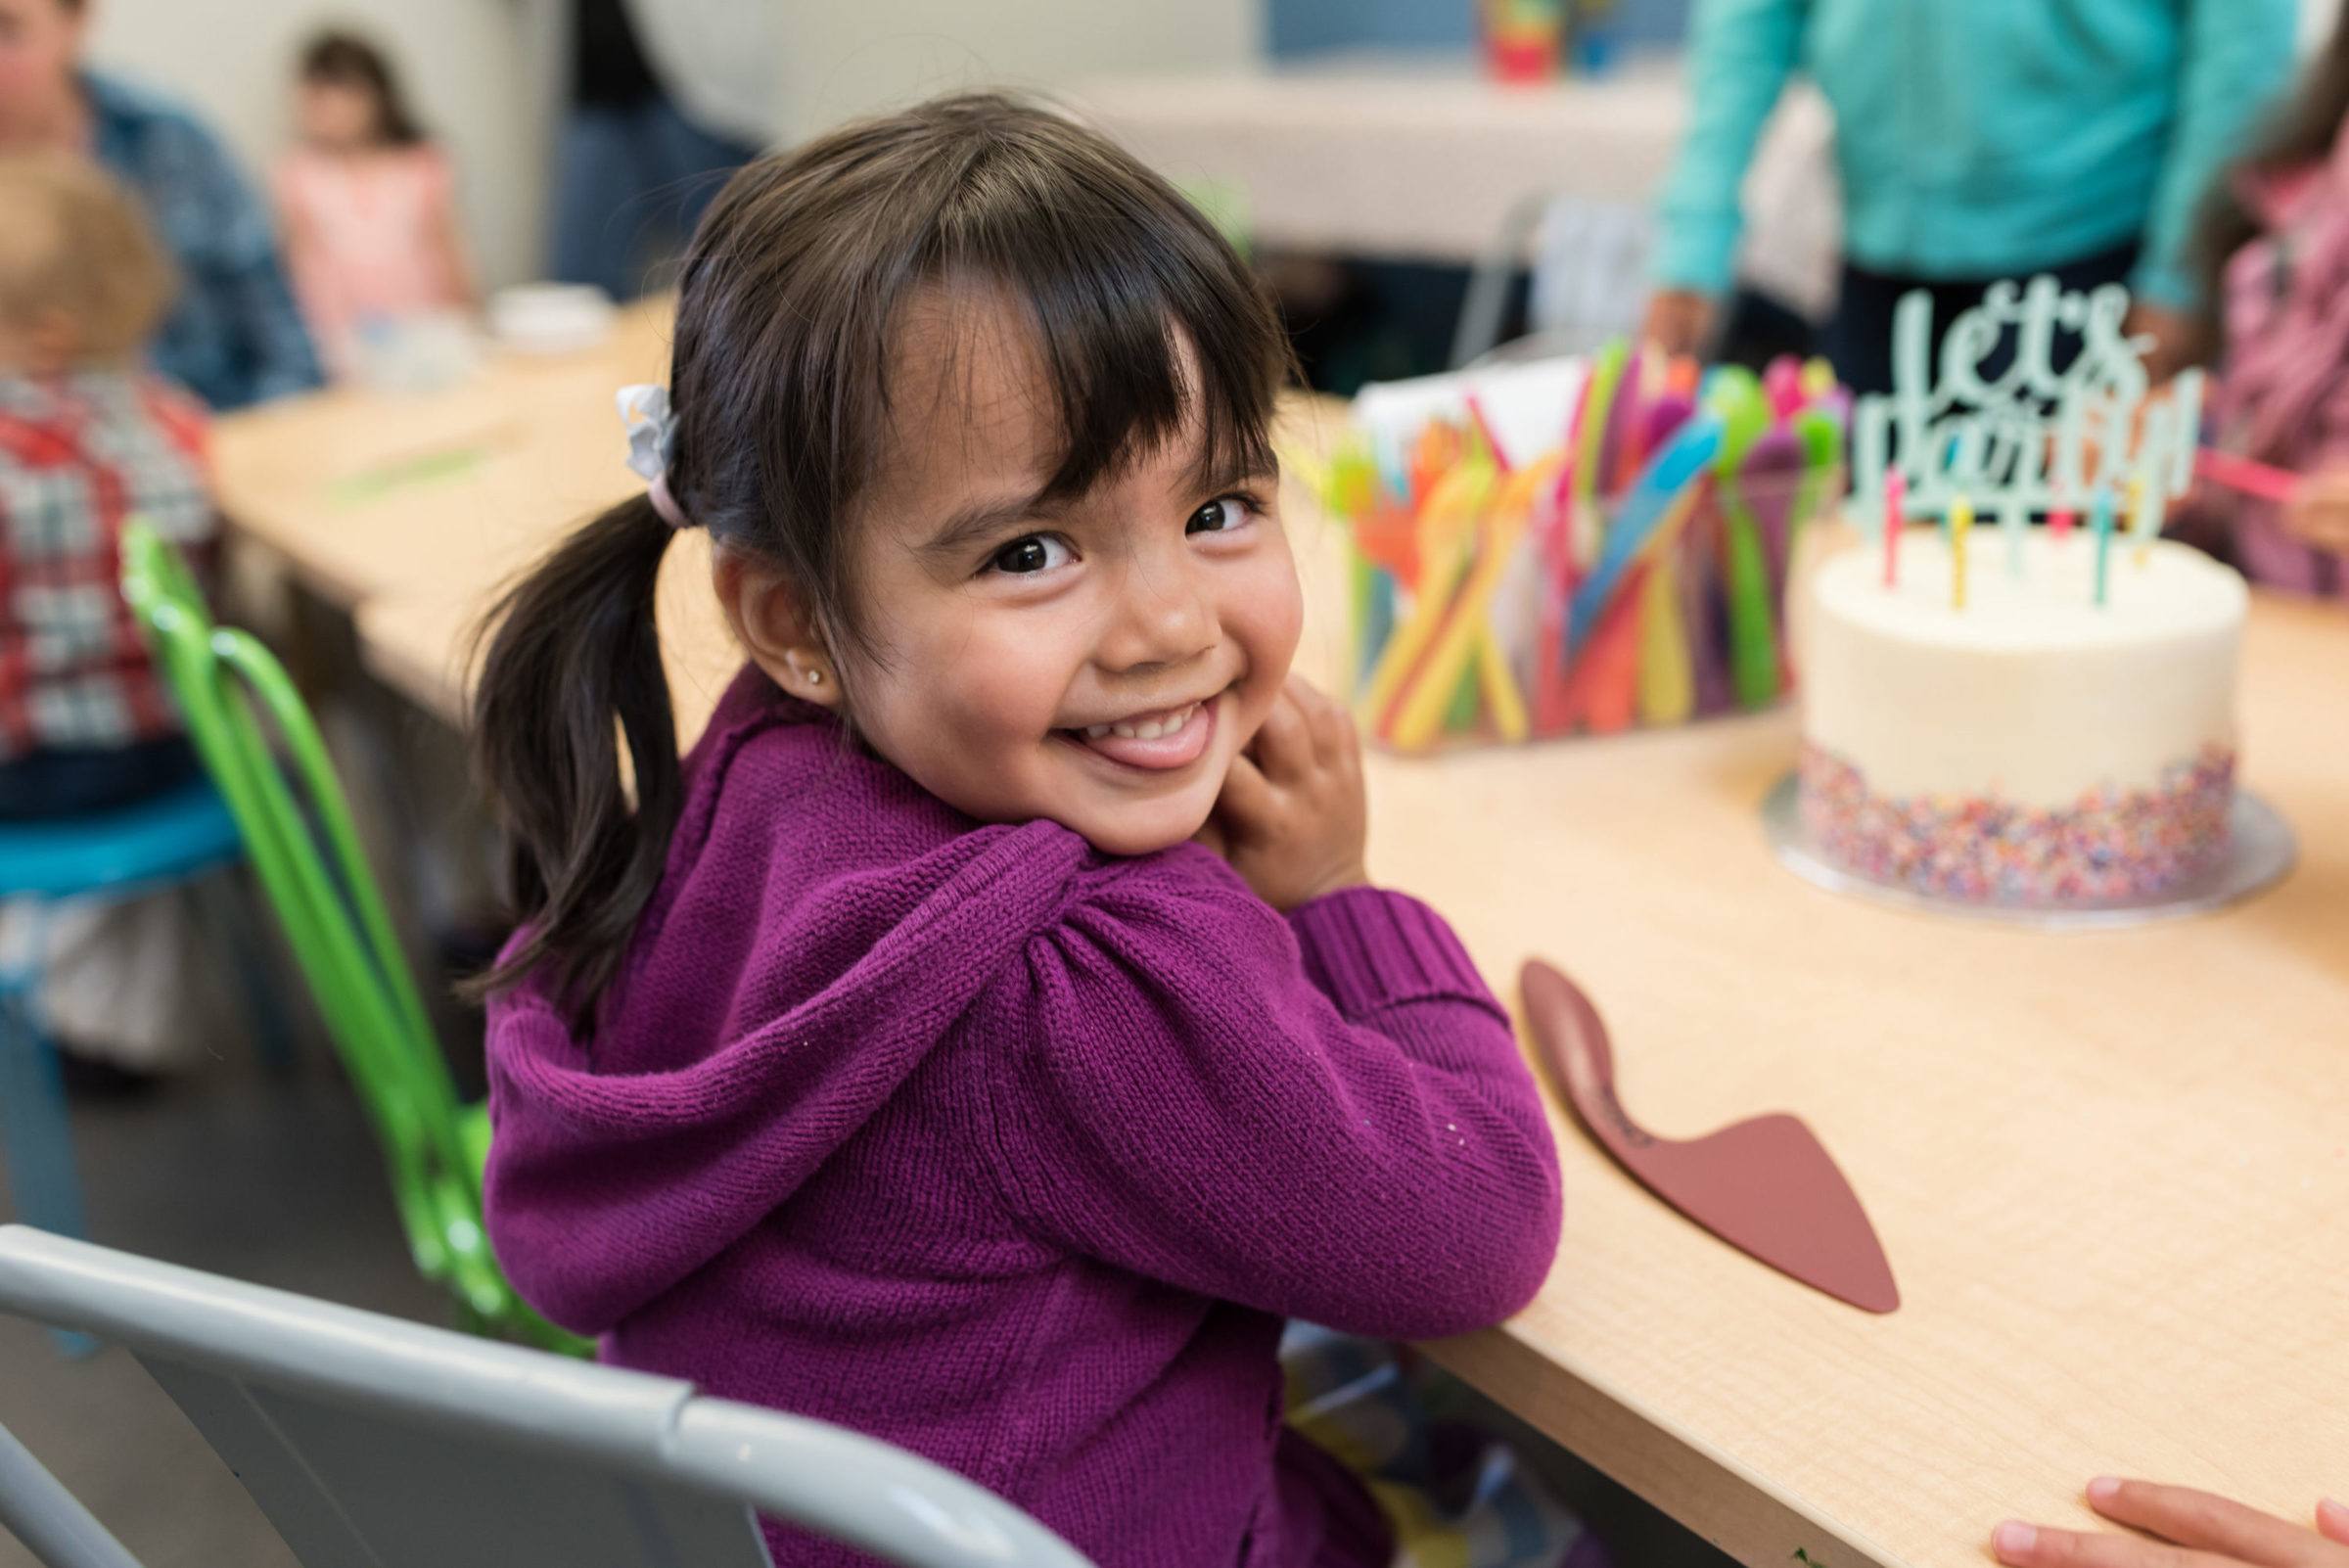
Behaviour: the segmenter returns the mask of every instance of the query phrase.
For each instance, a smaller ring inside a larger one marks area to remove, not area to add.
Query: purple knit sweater
[[[1204,848],[1111,859],[1054,822],[979,826],[850,746],[830,718],[746,669],[687,763],[687,801],[662,884],[585,1038],[530,986],[492,1003],[488,1038],[495,1134],[486,1186],[490,1238],[520,1292],[558,1324],[602,1337],[604,1360],[873,1434],[951,1466],[1033,1512],[1107,1568],[1363,1568],[1386,1560],[1384,1530],[1350,1477],[1284,1429],[1275,1345],[1284,1315],[1397,1340],[1446,1335],[1498,1322],[1530,1299],[1548,1271],[1561,1223],[1557,1154],[1504,1016],[1443,920],[1400,894],[1351,890],[1280,917]],[[769,1527],[779,1564],[846,1564],[869,1559]]]

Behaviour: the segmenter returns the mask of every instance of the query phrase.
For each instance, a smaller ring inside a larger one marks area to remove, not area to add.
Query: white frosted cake
[[[2000,529],[1984,526],[1969,536],[1964,608],[1953,605],[1952,554],[1938,529],[1911,529],[1901,539],[1897,586],[1887,587],[1879,549],[1852,550],[1821,564],[1813,581],[1803,680],[1802,813],[1814,849],[1866,878],[1956,900],[2042,906],[2092,906],[2152,899],[2204,869],[2225,851],[2234,789],[2235,674],[2247,595],[2240,576],[2189,548],[2157,540],[2145,554],[2119,538],[2110,547],[2107,604],[2095,602],[2096,544],[2081,530],[2059,539],[2036,528],[2022,539],[2018,571]]]

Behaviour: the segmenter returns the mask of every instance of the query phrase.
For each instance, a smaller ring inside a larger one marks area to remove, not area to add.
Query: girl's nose
[[[1179,666],[1211,650],[1217,640],[1219,622],[1203,574],[1187,562],[1176,566],[1137,567],[1126,575],[1119,603],[1096,656],[1101,666],[1119,672],[1131,672],[1155,667]]]

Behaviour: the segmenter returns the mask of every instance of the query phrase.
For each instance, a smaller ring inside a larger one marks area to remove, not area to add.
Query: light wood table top
[[[1873,1317],[1780,1277],[1669,1213],[1561,1123],[1568,1217],[1557,1268],[1537,1303],[1505,1330],[1436,1347],[1436,1358],[1749,1563],[1980,1564],[1999,1518],[2087,1524],[2078,1490],[2096,1473],[2147,1475],[2226,1492],[2297,1520],[2349,1476],[2349,615],[2259,596],[2247,630],[2241,714],[2247,785],[2281,809],[2300,835],[2299,868],[2268,895],[2219,914],[2133,931],[2053,935],[1907,914],[1814,889],[1777,865],[1763,843],[1757,806],[1794,758],[1791,713],[1613,740],[1380,763],[1372,771],[1373,872],[1439,904],[1497,989],[1537,954],[1574,973],[1608,1019],[1624,1103],[1655,1132],[1688,1137],[1762,1110],[1794,1109],[1816,1129],[1860,1191],[1897,1273],[1904,1306]]]
[[[1245,192],[1248,227],[1257,243],[1295,250],[1462,263],[1477,262],[1492,250],[1516,205],[1551,192],[1645,209],[1669,173],[1690,108],[1678,56],[1637,56],[1605,79],[1570,76],[1540,84],[1505,84],[1487,77],[1470,55],[1364,49],[1217,71],[1132,73],[1082,82],[1067,96],[1079,110],[1145,161],[1177,181],[1211,180]]]
[[[2286,884],[2248,904],[2199,919],[2136,931],[2054,936],[1908,915],[1816,891],[1776,865],[1763,842],[1757,806],[1795,751],[1788,713],[1618,739],[1370,762],[1373,871],[1442,907],[1504,996],[1525,957],[1547,955],[1577,976],[1609,1019],[1626,1104],[1656,1131],[1687,1136],[1765,1109],[1798,1110],[1860,1189],[1897,1271],[1905,1306],[1877,1318],[1807,1290],[1713,1239],[1635,1187],[1561,1119],[1568,1221],[1556,1269],[1540,1299],[1510,1326],[1432,1348],[1440,1361],[1749,1563],[1975,1565],[1998,1518],[2085,1521],[2077,1488],[2097,1472],[2139,1473],[2211,1487],[2295,1518],[2349,1482],[2349,1288],[2340,1264],[2349,1198],[2349,615],[2261,597],[2249,623],[2242,695],[2246,779],[2299,830],[2302,861]],[[454,637],[479,605],[451,569],[359,608],[363,645],[377,669],[432,710],[457,715],[465,679]],[[733,668],[697,537],[679,541],[661,592],[682,729],[694,731]],[[1287,503],[1313,606],[1306,668],[1334,670],[1339,576],[1328,535],[1296,493]],[[577,449],[616,471],[619,440],[602,406]],[[1290,438],[1313,445],[1336,416],[1312,404],[1291,412]],[[455,481],[436,505],[475,511]],[[562,522],[540,505],[541,540]]]
[[[623,465],[624,440],[613,398],[622,384],[666,380],[671,301],[658,298],[622,309],[612,337],[593,350],[538,357],[492,349],[479,369],[453,389],[417,396],[342,389],[223,416],[213,431],[214,477],[223,512],[236,534],[282,559],[309,589],[346,608],[385,593],[472,591],[523,565],[561,530],[642,486]]]

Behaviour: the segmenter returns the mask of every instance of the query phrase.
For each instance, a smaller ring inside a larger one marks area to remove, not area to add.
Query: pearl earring
[[[823,671],[816,669],[809,669],[805,673],[805,678],[809,685],[821,685],[824,679]]]

